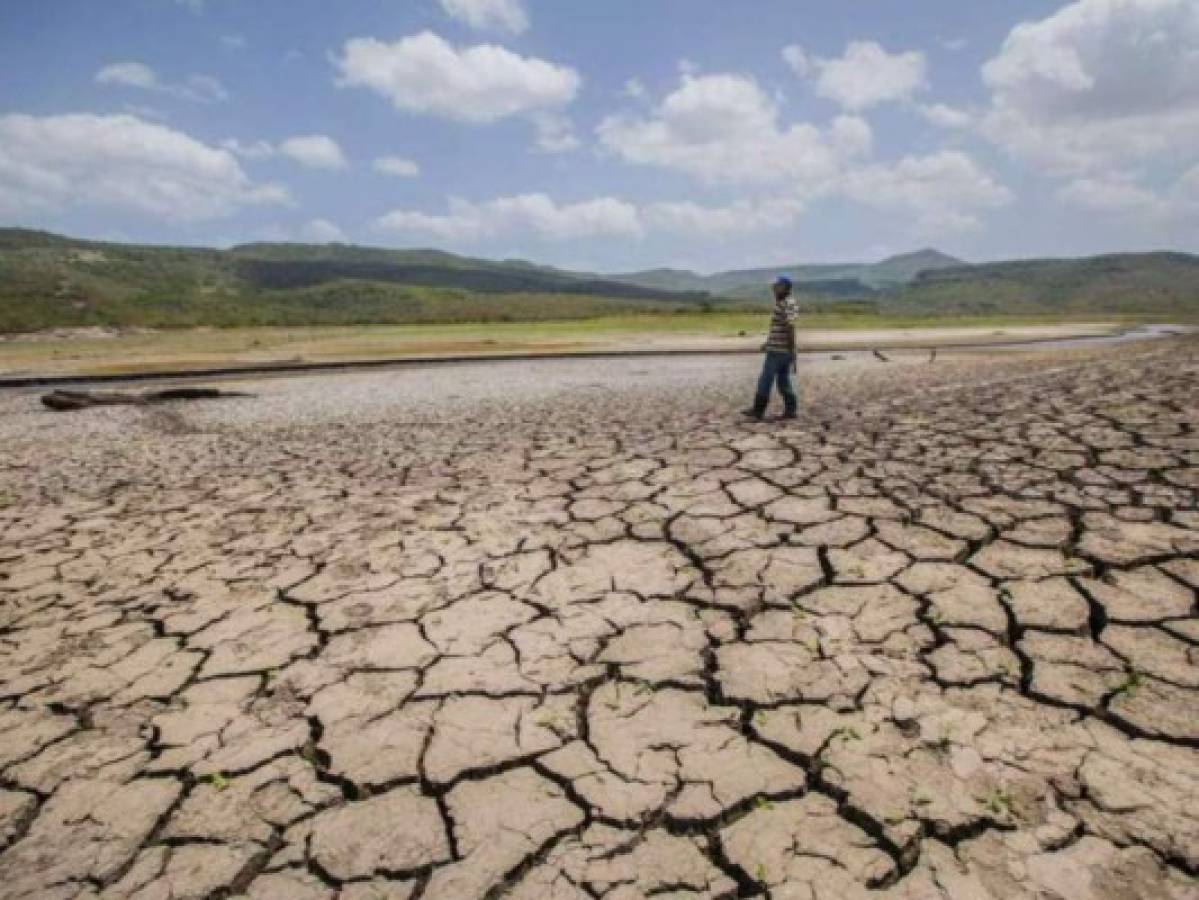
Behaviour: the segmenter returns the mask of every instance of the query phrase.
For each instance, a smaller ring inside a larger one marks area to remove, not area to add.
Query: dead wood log
[[[181,401],[217,399],[251,396],[243,393],[227,392],[211,388],[174,388],[138,394],[107,392],[56,390],[41,397],[43,405],[54,411],[72,411],[100,406],[117,405],[131,405],[138,406]]]

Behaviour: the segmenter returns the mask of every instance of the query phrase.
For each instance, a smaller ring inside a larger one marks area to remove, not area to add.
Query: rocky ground
[[[0,897],[11,898],[611,898],[1196,898],[1199,876],[1199,344],[1177,343],[1095,352],[833,363],[807,373],[802,421],[748,426],[734,421],[755,361],[563,362],[259,382],[256,398],[170,408],[42,412],[32,393],[0,396]]]

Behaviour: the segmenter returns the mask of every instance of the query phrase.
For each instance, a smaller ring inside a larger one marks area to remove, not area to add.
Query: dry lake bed
[[[0,896],[7,898],[546,898],[1008,898],[1194,900],[1199,886],[1199,341],[1175,338],[1152,343],[985,354],[837,354],[802,364],[803,414],[798,422],[739,423],[758,362],[751,356],[502,362],[225,383],[252,398],[51,414],[31,391],[0,392]]]

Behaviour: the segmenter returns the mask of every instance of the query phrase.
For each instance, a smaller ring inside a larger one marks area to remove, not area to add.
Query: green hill
[[[666,311],[698,307],[710,301],[706,294],[657,290],[513,261],[499,262],[463,257],[435,250],[392,250],[342,245],[250,244],[226,250],[129,245],[76,240],[42,232],[0,228],[0,332],[92,325],[143,326],[341,324],[568,319],[631,311]]]
[[[935,250],[923,250],[868,265],[813,265],[732,271],[703,276],[677,270],[663,269],[613,277],[659,289],[706,290],[723,298],[765,301],[767,285],[778,272],[790,272],[796,280],[799,292],[824,310],[853,309],[908,316],[973,315],[1059,315],[1072,317],[1099,314],[1164,317],[1192,320],[1199,318],[1199,257],[1180,253],[1119,254],[1077,259],[1045,259],[967,265]]]
[[[766,304],[766,286],[779,269],[747,269],[706,276],[666,268],[617,277],[571,272],[517,260],[483,260],[430,249],[397,250],[344,245],[248,244],[227,250],[119,244],[76,240],[43,232],[0,228],[0,333],[97,325],[153,327],[528,321],[583,318],[631,312],[667,312]],[[840,312],[876,312],[906,316],[979,315],[1126,315],[1199,320],[1199,257],[1178,253],[1125,254],[1074,260],[1036,260],[967,265],[930,249],[869,264],[780,267],[797,278],[800,295],[817,308]]]
[[[954,267],[921,272],[906,288],[876,297],[878,308],[888,311],[975,314],[1055,314],[1076,316],[1103,313],[1135,315],[1171,316],[1189,320],[1199,318],[1199,257],[1180,253],[1112,254],[1082,259],[1016,261]]]
[[[867,264],[832,264],[822,265],[798,264],[721,272],[705,276],[683,270],[659,269],[609,276],[613,279],[634,285],[661,290],[704,291],[717,295],[739,298],[757,298],[762,296],[770,282],[780,273],[789,273],[802,291],[833,296],[861,296],[906,285],[922,272],[941,268],[963,266],[961,261],[933,249],[926,249],[912,253],[894,256],[877,263]]]

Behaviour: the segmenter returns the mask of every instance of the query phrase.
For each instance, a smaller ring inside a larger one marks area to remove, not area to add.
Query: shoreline
[[[396,356],[383,358],[312,360],[288,362],[116,372],[31,373],[0,377],[0,390],[52,387],[69,385],[138,383],[361,372],[410,368],[423,368],[480,363],[529,362],[563,360],[597,360],[754,355],[762,352],[755,339],[752,346],[638,347],[565,351]],[[880,351],[944,351],[948,352],[1041,350],[1051,348],[1099,346],[1164,339],[1193,332],[1194,328],[1183,325],[1157,325],[1134,329],[1098,331],[1102,326],[1090,325],[1041,336],[1015,335],[1008,332],[1033,329],[1005,329],[1003,334],[953,341],[920,340],[912,333],[907,340],[881,339],[879,332],[867,332],[861,341],[834,343],[803,342],[800,347],[799,358],[840,352],[857,353]],[[919,329],[921,336],[934,337],[971,329]]]

